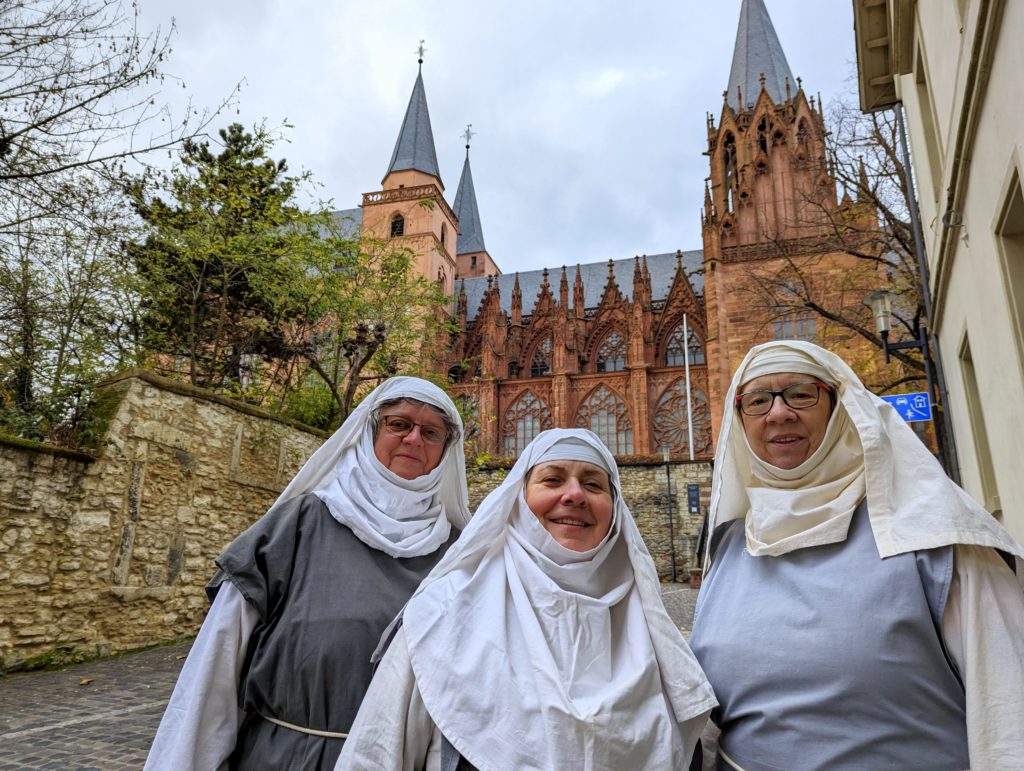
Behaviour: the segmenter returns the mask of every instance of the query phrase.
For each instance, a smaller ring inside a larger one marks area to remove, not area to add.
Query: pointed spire
[[[466,156],[454,204],[454,210],[459,222],[459,232],[457,242],[456,254],[465,254],[486,251],[484,242],[470,164],[469,155],[470,141],[475,132],[470,131],[472,124],[468,124],[463,135],[466,141]]]
[[[564,310],[568,310],[568,282],[566,268],[563,264],[560,280],[559,295],[559,301],[560,305]]]
[[[865,165],[863,155],[859,160],[858,182],[859,188],[857,192],[857,197],[858,201],[864,200],[868,200],[871,191],[871,187]]]
[[[764,79],[763,86],[776,104],[782,103],[786,93],[786,79],[792,80],[793,76],[763,0],[743,0],[741,8],[736,40],[727,91],[727,100],[732,99],[733,92],[737,93],[736,102],[728,102],[739,113],[749,106],[742,104],[742,93],[752,105],[760,91],[762,74]]]
[[[522,324],[522,294],[519,281],[519,274],[517,271],[515,275],[510,307],[512,324],[517,326]]]
[[[582,318],[585,312],[585,297],[580,265],[577,263],[573,289],[573,310],[577,318]]]
[[[417,170],[434,176],[441,181],[421,71],[417,76],[407,109],[385,178],[393,172],[408,170]],[[421,40],[419,63],[421,68],[423,48]]]

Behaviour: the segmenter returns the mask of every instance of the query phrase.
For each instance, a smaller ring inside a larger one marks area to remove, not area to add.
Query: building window
[[[405,229],[405,222],[404,217],[400,214],[396,214],[392,217],[390,231],[391,237],[396,237],[404,235]]]
[[[470,259],[470,267],[475,270],[477,266],[477,255],[472,255]]]
[[[1004,205],[997,229],[997,241],[1002,263],[1004,284],[1015,332],[1018,356],[1024,365],[1024,192],[1019,175],[1014,173],[1011,183],[1009,194]]]
[[[446,246],[447,229],[445,224],[442,224],[441,228],[440,237],[440,242],[442,246]]]
[[[551,428],[551,416],[548,406],[530,391],[524,391],[506,411],[502,429],[502,452],[505,457],[517,458],[523,450],[540,432]]]
[[[1002,515],[1000,501],[992,462],[991,453],[984,417],[984,413],[969,341],[965,336],[960,352],[960,362],[966,401],[981,487],[981,499],[985,507],[999,519]]]
[[[778,316],[774,322],[774,340],[799,340],[811,342],[815,342],[817,338],[816,323],[816,315],[810,311],[800,311]]]
[[[725,193],[725,208],[726,212],[733,212],[733,197],[736,186],[736,175],[737,165],[735,136],[729,131],[725,137],[723,143],[723,182]]]
[[[624,339],[618,331],[612,331],[604,340],[598,350],[596,365],[596,372],[611,372],[624,370],[626,363],[626,344]]]
[[[614,455],[633,455],[633,433],[627,407],[623,400],[602,384],[590,394],[579,407],[577,425],[582,428],[586,428],[596,433]]]
[[[551,358],[552,346],[550,338],[544,338],[540,343],[535,346],[531,359],[530,368],[530,377],[542,377],[548,375],[551,370]]]
[[[922,53],[919,49],[915,69],[915,83],[926,154],[927,165],[932,191],[933,200],[937,203],[942,179],[942,166],[940,142],[927,73]]]
[[[691,327],[688,331],[688,345],[684,347],[684,327],[681,321],[675,328],[669,337],[666,346],[666,366],[685,366],[684,350],[688,351],[690,365],[706,364],[706,359],[702,342]]]
[[[656,447],[669,446],[673,452],[688,453],[689,443],[685,381],[680,378],[673,382],[658,400],[654,415],[653,435]],[[698,389],[691,387],[691,401],[690,408],[692,415],[694,457],[710,457],[713,453],[711,434],[711,414],[708,399],[705,393]]]

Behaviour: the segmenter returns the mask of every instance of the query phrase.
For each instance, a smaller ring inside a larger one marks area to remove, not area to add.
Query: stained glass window
[[[666,366],[684,366],[683,324],[681,322],[671,333],[666,346]],[[691,327],[688,331],[689,346],[689,363],[693,365],[706,363],[706,359],[702,343]]]
[[[654,441],[657,448],[668,445],[674,453],[688,452],[688,431],[685,381],[681,378],[672,383],[659,399],[656,408],[654,418]],[[707,395],[700,390],[691,387],[691,400],[694,452],[696,457],[712,456],[711,416]]]
[[[539,433],[552,427],[550,411],[547,405],[530,391],[524,391],[506,411],[502,427],[502,452],[505,457],[517,458],[526,446]]]
[[[550,338],[544,338],[534,349],[530,366],[530,377],[541,377],[550,373],[551,367],[551,358],[552,346]]]
[[[619,396],[602,384],[593,391],[580,405],[577,418],[577,426],[589,429],[599,436],[613,454],[620,455],[633,455],[633,433],[627,406]]]
[[[609,372],[625,370],[626,362],[626,341],[618,331],[612,331],[604,340],[598,350],[596,361],[596,372]]]

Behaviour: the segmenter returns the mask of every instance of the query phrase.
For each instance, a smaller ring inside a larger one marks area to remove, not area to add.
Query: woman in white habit
[[[213,604],[185,664],[152,746],[146,768],[173,771],[324,769],[332,768],[373,673],[370,659],[383,631],[469,521],[461,421],[454,404],[441,389],[419,378],[394,377],[371,392],[297,474],[268,513],[234,541],[216,561],[220,570],[207,588]]]
[[[721,735],[706,742],[705,768],[736,769],[1003,769],[1024,767],[1024,608],[1022,550],[996,520],[949,480],[933,456],[891,406],[868,391],[841,358],[811,343],[780,341],[754,347],[734,373],[716,452],[710,509],[710,562],[698,601],[691,643],[721,702],[711,718]]]
[[[336,768],[343,769],[477,769],[491,771],[517,769],[685,769],[711,707],[717,702],[682,636],[664,610],[655,568],[624,500],[614,459],[597,436],[586,430],[543,431],[524,451],[502,484],[484,500],[463,535],[412,597],[361,707]]]

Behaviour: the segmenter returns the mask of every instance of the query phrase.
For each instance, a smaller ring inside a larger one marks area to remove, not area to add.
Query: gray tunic
[[[953,573],[951,546],[880,559],[863,501],[854,514],[846,542],[800,549],[778,557],[754,557],[746,552],[743,522],[735,519],[715,531],[714,559],[699,596],[691,644],[721,703],[711,716],[721,729],[720,748],[744,769],[968,769],[964,688],[941,640],[941,621]]]
[[[311,729],[347,734],[374,672],[369,660],[384,630],[459,533],[454,530],[447,543],[432,554],[399,560],[368,546],[331,516],[324,502],[309,493],[278,505],[236,539],[217,560],[220,570],[207,588],[212,599],[223,580],[230,580],[256,610],[260,619],[250,638],[240,678],[239,706],[247,713],[229,764],[233,770],[333,769],[344,740],[303,734],[261,719],[261,714]]]

